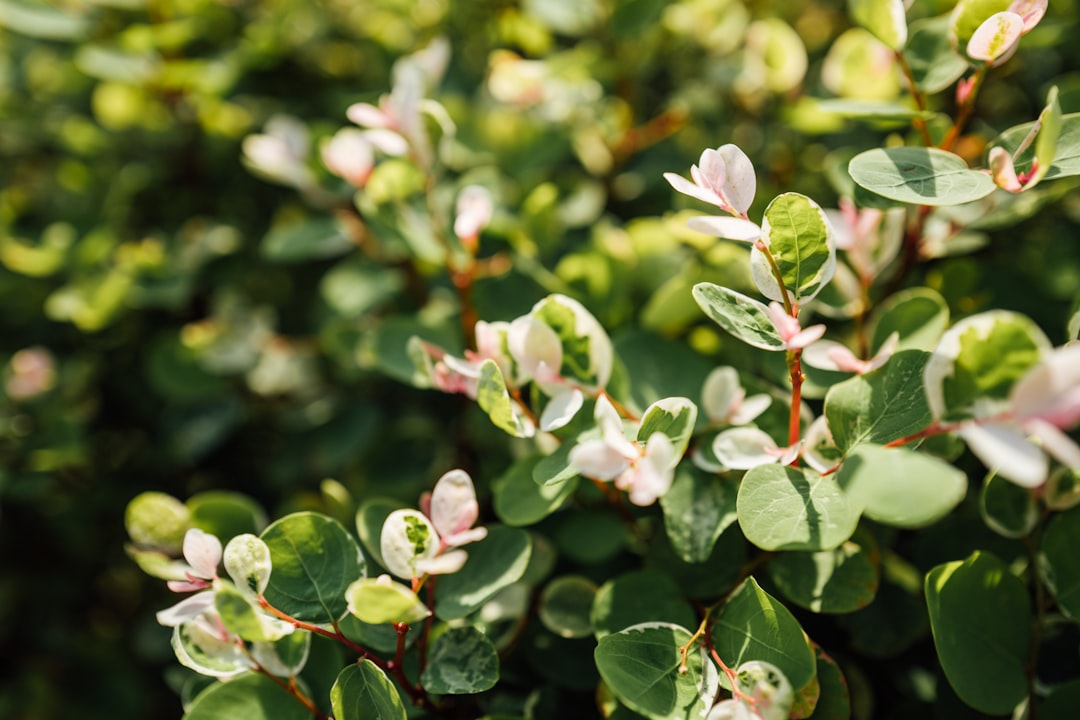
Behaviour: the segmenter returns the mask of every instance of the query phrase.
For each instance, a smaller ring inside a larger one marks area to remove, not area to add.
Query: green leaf
[[[687,563],[701,563],[708,559],[718,538],[737,518],[736,506],[737,486],[733,483],[703,472],[687,464],[682,464],[676,471],[672,487],[660,499],[666,532],[673,549]]]
[[[406,280],[403,273],[393,268],[378,265],[363,256],[354,256],[341,261],[323,275],[319,288],[320,295],[326,303],[338,313],[346,317],[353,318],[358,317],[384,304],[404,288]]]
[[[685,600],[681,591],[671,578],[665,574],[652,570],[638,570],[623,574],[605,583],[595,594],[591,609],[591,625],[598,639],[632,626],[657,620],[681,626],[693,626],[695,619],[693,608]]]
[[[852,716],[851,700],[847,682],[837,663],[819,647],[815,646],[817,678],[819,685],[819,698],[808,720],[849,720]]]
[[[364,557],[356,540],[336,521],[326,516],[311,512],[298,512],[273,522],[260,536],[270,549],[273,569],[264,595],[271,605],[297,619],[310,622],[325,623],[337,621],[346,613],[345,589],[365,573]]]
[[[374,578],[362,578],[352,583],[344,593],[349,612],[363,622],[370,624],[399,623],[415,623],[426,618],[431,614],[426,605],[408,588],[397,582],[386,583]]]
[[[802,302],[815,296],[832,277],[835,271],[835,240],[831,237],[829,226],[823,211],[814,201],[799,193],[785,193],[775,197],[765,210],[761,236],[766,239],[785,286],[796,302]],[[770,265],[764,264],[763,254],[755,248],[751,255],[751,268],[755,283],[767,297],[778,299],[779,293],[766,291],[770,287],[775,288],[775,282]]]
[[[925,369],[924,380],[929,406],[934,417],[949,421],[955,421],[991,415],[1008,407],[1008,401],[1013,385],[1040,361],[1045,352],[1051,350],[1051,344],[1039,327],[1027,317],[1010,311],[993,310],[966,318],[947,331],[933,353]]]
[[[310,720],[311,714],[305,707],[267,676],[251,674],[225,682],[215,683],[197,696],[183,716],[183,720],[235,720],[240,717],[246,720]]]
[[[626,373],[632,381],[628,390],[633,403],[640,409],[664,398],[680,396],[693,398],[698,396],[706,378],[714,364],[696,352],[684,342],[643,330],[629,329],[619,335],[615,341],[615,350],[626,369]],[[700,318],[700,311],[693,298],[691,288],[687,286],[685,300],[691,307],[695,324]],[[675,367],[679,368],[678,373],[670,370]]]
[[[772,559],[767,568],[771,580],[784,595],[797,605],[817,613],[850,613],[867,606],[873,601],[879,585],[879,568],[880,560],[876,542],[871,534],[863,530],[835,549],[813,553],[801,552],[784,552]]]
[[[83,38],[87,33],[89,25],[86,17],[67,14],[50,5],[39,2],[26,2],[19,0],[0,0],[0,28],[17,32],[31,37],[49,40],[74,41]]]
[[[773,664],[786,676],[797,691],[812,681],[816,672],[816,660],[801,627],[784,605],[760,588],[752,576],[732,594],[715,617],[712,633],[714,647],[728,666],[735,667],[751,660],[759,660]]]
[[[440,619],[447,620],[462,618],[478,609],[501,589],[520,579],[529,561],[531,544],[528,534],[522,529],[493,525],[488,527],[488,535],[484,540],[467,545],[468,559],[460,571],[439,578],[438,588],[439,592],[435,612]]]
[[[224,626],[244,640],[255,642],[268,642],[280,639],[292,630],[292,626],[265,615],[257,610],[249,598],[227,583],[218,581],[214,594],[214,606]]]
[[[404,504],[395,499],[375,497],[364,501],[358,509],[356,515],[356,523],[358,534],[367,553],[381,566],[385,569],[385,563],[381,554],[381,531],[387,517],[396,510],[403,508]]]
[[[1051,179],[1076,175],[1080,174],[1080,112],[1059,115],[1059,128],[1054,146],[1053,160],[1048,166],[1043,179]],[[1033,130],[1036,125],[1033,121],[1009,129],[992,142],[990,147],[1003,147],[1011,154],[1015,154],[1017,150]],[[1028,147],[1016,157],[1015,167],[1018,174],[1029,172],[1038,149],[1038,141]],[[1050,151],[1044,146],[1043,151],[1044,155]]]
[[[938,17],[918,20],[911,24],[908,42],[903,51],[916,84],[923,93],[936,94],[946,89],[962,77],[969,67],[967,60],[955,51],[949,39],[950,16],[946,14]]]
[[[564,441],[554,452],[541,458],[534,467],[532,473],[532,478],[535,483],[542,486],[554,486],[563,484],[579,475],[569,464],[569,454],[576,443],[572,441]]]
[[[909,121],[915,118],[929,119],[932,114],[900,102],[893,102],[839,98],[822,100],[817,103],[818,110],[836,114],[842,117],[853,119],[884,121]]]
[[[472,626],[450,629],[437,638],[428,656],[428,664],[421,675],[421,683],[430,694],[472,694],[482,692],[494,687],[499,678],[499,661],[496,649],[489,639],[478,629]]]
[[[1074,620],[1080,619],[1080,553],[1076,552],[1080,544],[1080,508],[1074,508],[1057,515],[1051,520],[1042,539],[1040,547],[1040,567],[1046,580],[1063,612]]]
[[[492,484],[494,512],[505,525],[518,527],[535,524],[552,513],[565,503],[577,488],[579,483],[576,476],[567,481],[551,485],[538,485],[534,480],[534,470],[542,459],[538,456],[530,456],[518,461]]]
[[[698,304],[707,315],[722,328],[739,339],[755,348],[774,351],[783,351],[786,347],[768,316],[766,306],[762,303],[732,290],[709,283],[701,283],[694,286],[693,295]]]
[[[864,375],[852,377],[830,388],[826,395],[824,409],[830,432],[837,447],[845,452],[863,443],[884,444],[923,430],[932,420],[923,385],[923,372],[930,355],[917,349],[896,353],[884,366]]]
[[[242,674],[251,669],[251,662],[232,637],[222,638],[220,632],[208,630],[204,624],[192,621],[174,627],[171,639],[171,645],[175,655],[180,664],[202,675],[221,678],[231,678]]]
[[[964,498],[967,487],[967,477],[963,472],[940,459],[905,448],[887,448],[876,445],[861,445],[849,453],[835,474],[839,485],[846,491],[854,505],[861,507],[864,515],[883,524],[904,528],[916,528],[931,524],[948,514]]]
[[[929,351],[934,348],[948,327],[950,316],[948,305],[938,292],[926,287],[916,287],[900,291],[888,297],[875,307],[871,321],[871,348],[878,349],[894,331],[900,335],[897,351],[913,349]]]
[[[961,157],[937,148],[899,147],[895,148],[876,148],[856,155],[850,162],[848,168],[852,178],[860,186],[883,197],[914,205],[954,205],[974,201],[992,193],[997,187],[988,174],[970,170]]]
[[[224,542],[235,536],[247,533],[255,534],[261,532],[266,526],[266,513],[252,498],[240,493],[220,490],[199,493],[189,498],[186,504],[191,514],[191,525],[216,536]]]
[[[340,256],[356,248],[355,244],[341,228],[336,220],[332,218],[317,218],[275,227],[264,237],[260,246],[260,254],[270,262],[289,263],[323,259]]]
[[[851,536],[858,522],[860,508],[849,500],[834,474],[823,476],[812,470],[806,470],[773,464],[756,466],[745,474],[738,491],[737,508],[739,523],[748,541],[765,550],[827,550],[837,547]]]
[[[154,491],[148,491],[139,494],[129,502],[125,511],[125,526],[131,540],[138,545],[156,547],[170,552],[179,553],[185,534],[190,527],[190,511],[186,505],[171,495]]]
[[[925,592],[934,641],[942,667],[951,686],[963,701],[982,712],[994,715],[1008,715],[1028,693],[1026,669],[1030,653],[1033,619],[1027,590],[1023,582],[1012,574],[1004,563],[990,553],[978,551],[965,560],[936,566],[926,575]]]
[[[848,0],[849,11],[853,20],[871,33],[891,50],[898,51],[902,49],[907,41],[908,31],[903,0]]]
[[[992,474],[987,479],[980,494],[980,512],[988,527],[1004,537],[1019,538],[1026,536],[1034,529],[1039,519],[1038,503],[1030,490],[1020,486],[996,474]]]
[[[1058,154],[1059,148],[1059,139],[1062,127],[1062,114],[1058,96],[1058,88],[1054,85],[1049,91],[1046,104],[1038,119],[1040,126],[1034,145],[1036,168],[1035,172],[1029,182],[1029,187],[1046,176]]]
[[[981,24],[992,15],[1009,9],[1012,0],[960,0],[955,6],[949,17],[950,21],[950,34],[956,46],[962,48],[966,47],[971,37]]]
[[[694,719],[702,717],[712,701],[717,683],[717,670],[702,649],[688,654],[686,674],[678,671],[681,661],[680,648],[690,641],[691,633],[680,626],[668,623],[651,622],[634,626],[600,639],[594,653],[596,666],[605,683],[618,700],[633,710],[654,719]]]
[[[540,620],[547,629],[558,636],[566,638],[580,638],[590,636],[593,632],[590,614],[597,591],[597,587],[590,579],[576,575],[564,575],[549,582],[541,593],[538,614]]]
[[[340,672],[331,690],[330,699],[335,720],[406,720],[407,714],[399,694],[393,683],[382,670],[369,660],[362,660],[357,664],[349,665]]]
[[[535,431],[532,422],[521,413],[510,396],[501,371],[493,360],[488,359],[482,363],[477,391],[477,402],[495,426],[514,437],[531,437]]]
[[[697,418],[697,406],[686,397],[673,397],[659,400],[649,406],[643,414],[636,438],[643,443],[655,432],[661,432],[672,441],[676,457],[680,457],[686,452]]]

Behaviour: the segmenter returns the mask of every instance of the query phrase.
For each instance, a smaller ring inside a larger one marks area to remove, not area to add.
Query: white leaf
[[[383,525],[380,537],[380,547],[386,569],[395,575],[404,579],[411,579],[422,574],[418,569],[418,562],[432,558],[440,551],[440,539],[434,527],[422,513],[411,509],[401,509],[393,512],[389,515]]]
[[[479,515],[479,508],[473,483],[469,475],[464,470],[456,469],[444,474],[436,483],[430,501],[430,517],[435,529],[444,540],[449,536],[454,535],[470,528],[476,521]]]
[[[574,418],[583,405],[584,395],[578,388],[565,390],[551,398],[540,417],[540,430],[548,432],[564,427]]]
[[[258,537],[252,534],[246,533],[233,537],[227,544],[224,551],[224,563],[226,571],[242,592],[262,593],[266,588],[272,569],[272,565],[269,547]]]
[[[1016,428],[993,424],[979,425],[971,424],[961,429],[958,433],[965,441],[970,449],[990,470],[1023,487],[1031,488],[1040,486],[1045,482],[1048,470],[1047,457]]]
[[[748,427],[740,427],[726,430],[717,435],[713,442],[713,451],[718,460],[730,469],[747,470],[760,465],[775,463],[778,459],[778,447],[773,439],[766,433],[758,428]]]
[[[727,216],[700,216],[691,218],[686,221],[686,226],[691,229],[707,235],[742,242],[753,242],[761,236],[761,229],[757,224],[745,219]]]

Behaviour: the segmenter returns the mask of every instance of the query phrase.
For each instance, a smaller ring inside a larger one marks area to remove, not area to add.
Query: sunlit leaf
[[[874,193],[893,200],[918,205],[954,205],[976,200],[992,193],[997,188],[989,175],[968,169],[967,165],[960,156],[935,148],[899,147],[895,148],[879,148],[863,152],[853,158],[849,164],[849,173],[858,185]]]

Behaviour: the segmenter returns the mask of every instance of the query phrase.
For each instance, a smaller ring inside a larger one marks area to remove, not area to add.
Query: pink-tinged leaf
[[[476,238],[482,229],[488,225],[493,213],[493,205],[491,196],[486,188],[476,185],[470,185],[463,189],[457,199],[454,232],[460,239]]]
[[[487,537],[488,531],[487,527],[480,526],[449,535],[442,538],[445,545],[449,547],[458,547],[482,540]]]
[[[392,119],[381,109],[368,103],[355,103],[346,109],[346,117],[355,124],[362,127],[373,128],[387,128],[393,125]]]
[[[673,479],[673,470],[677,460],[671,440],[662,432],[657,432],[650,436],[646,444],[645,455],[632,467],[623,473],[616,481],[616,486],[627,490],[629,500],[634,504],[640,506],[652,505],[656,500],[670,489]]]
[[[214,593],[210,591],[205,591],[189,597],[170,607],[157,613],[156,618],[161,625],[168,627],[175,627],[183,623],[194,619],[214,608]]]
[[[531,315],[518,318],[511,323],[507,335],[508,348],[515,361],[532,376],[536,376],[542,366],[547,367],[548,375],[559,370],[562,363],[562,344],[556,332],[549,326]]]
[[[398,157],[406,155],[409,149],[409,145],[407,139],[397,132],[388,129],[380,128],[374,128],[363,132],[365,139],[375,148],[387,155]]]
[[[1013,411],[1021,418],[1037,418],[1051,423],[1060,428],[1071,428],[1080,421],[1080,344],[1054,350],[1048,358],[1034,368],[1014,385],[1011,395]]]
[[[737,470],[747,470],[760,465],[777,463],[779,449],[774,440],[766,433],[758,428],[748,427],[740,427],[726,430],[718,434],[714,440],[712,448],[715,456],[725,467]]]
[[[1024,189],[1016,174],[1012,157],[1003,147],[995,147],[990,150],[988,159],[992,178],[997,186],[1010,192],[1017,193]]]
[[[712,191],[723,198],[723,189],[727,181],[727,171],[725,159],[718,150],[706,149],[701,154],[698,165],[691,168],[691,175],[697,185]]]
[[[817,341],[824,335],[826,328],[824,324],[820,324],[811,326],[800,331],[788,341],[787,345],[789,350],[800,350]]]
[[[674,173],[667,172],[662,175],[671,185],[676,191],[702,201],[722,208],[725,206],[722,198],[712,190],[707,188],[701,187]]]
[[[583,405],[584,395],[578,388],[565,390],[551,398],[540,417],[540,430],[550,432],[565,426],[574,418]]]
[[[730,414],[730,422],[735,425],[744,424],[751,422],[764,412],[772,404],[772,397],[766,394],[757,394],[747,398]]]
[[[822,340],[805,347],[802,357],[803,362],[812,367],[837,372],[857,372],[862,362],[856,357],[852,351],[845,346],[837,342],[828,340]]]
[[[631,458],[627,457],[623,452],[602,440],[596,439],[578,443],[570,452],[568,458],[570,465],[581,474],[594,479],[609,481],[623,473],[630,465]]]
[[[1020,486],[1029,488],[1038,487],[1046,481],[1048,470],[1048,462],[1045,454],[1029,441],[1027,437],[1016,428],[998,424],[976,425],[972,424],[960,429],[959,434],[965,441],[972,452],[991,470]]]
[[[775,301],[770,303],[767,309],[769,317],[781,338],[785,343],[789,343],[801,330],[800,324],[797,318],[790,315],[785,311],[783,306],[778,302]]]
[[[183,543],[183,555],[194,571],[196,576],[206,579],[214,579],[217,575],[217,569],[222,559],[223,549],[221,542],[218,538],[194,527],[186,532]]]
[[[365,137],[364,132],[354,128],[343,128],[321,146],[320,151],[323,162],[332,173],[344,179],[356,187],[364,186],[374,167],[374,155],[372,146]]]
[[[693,230],[708,235],[743,242],[752,242],[759,238],[761,233],[760,227],[751,221],[740,218],[724,216],[703,216],[687,219],[686,226]]]
[[[992,15],[983,22],[971,37],[967,46],[967,55],[973,59],[991,63],[1005,60],[1014,49],[1024,31],[1024,22],[1020,15],[1012,12],[1000,12]]]
[[[457,468],[444,474],[437,482],[431,496],[430,505],[430,518],[436,530],[446,543],[447,537],[468,529],[477,521],[479,509],[472,480],[466,472]]]
[[[419,572],[434,575],[452,574],[459,571],[468,559],[467,551],[462,550],[451,550],[435,557],[415,561],[416,568]]]
[[[756,177],[753,165],[749,158],[740,148],[733,144],[725,144],[716,150],[725,164],[726,176],[722,186],[722,195],[734,210],[741,214],[745,214],[753,202],[756,192]]]
[[[1066,434],[1053,424],[1040,420],[1030,420],[1023,423],[1024,429],[1040,441],[1043,450],[1048,453],[1068,468],[1075,470],[1080,470],[1080,447]]]
[[[1014,0],[1008,8],[1009,12],[1015,13],[1021,17],[1023,21],[1023,33],[1025,34],[1031,31],[1041,20],[1045,14],[1048,6],[1048,0]]]

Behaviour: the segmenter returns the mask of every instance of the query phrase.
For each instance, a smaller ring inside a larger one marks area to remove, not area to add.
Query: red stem
[[[261,607],[280,619],[292,624],[296,627],[334,640],[344,645],[358,654],[363,659],[367,659],[385,669],[387,665],[385,661],[373,655],[366,649],[352,641],[337,629],[338,624],[334,623],[335,631],[330,631],[316,625],[299,620],[287,614],[273,606],[260,594],[257,601]]]

